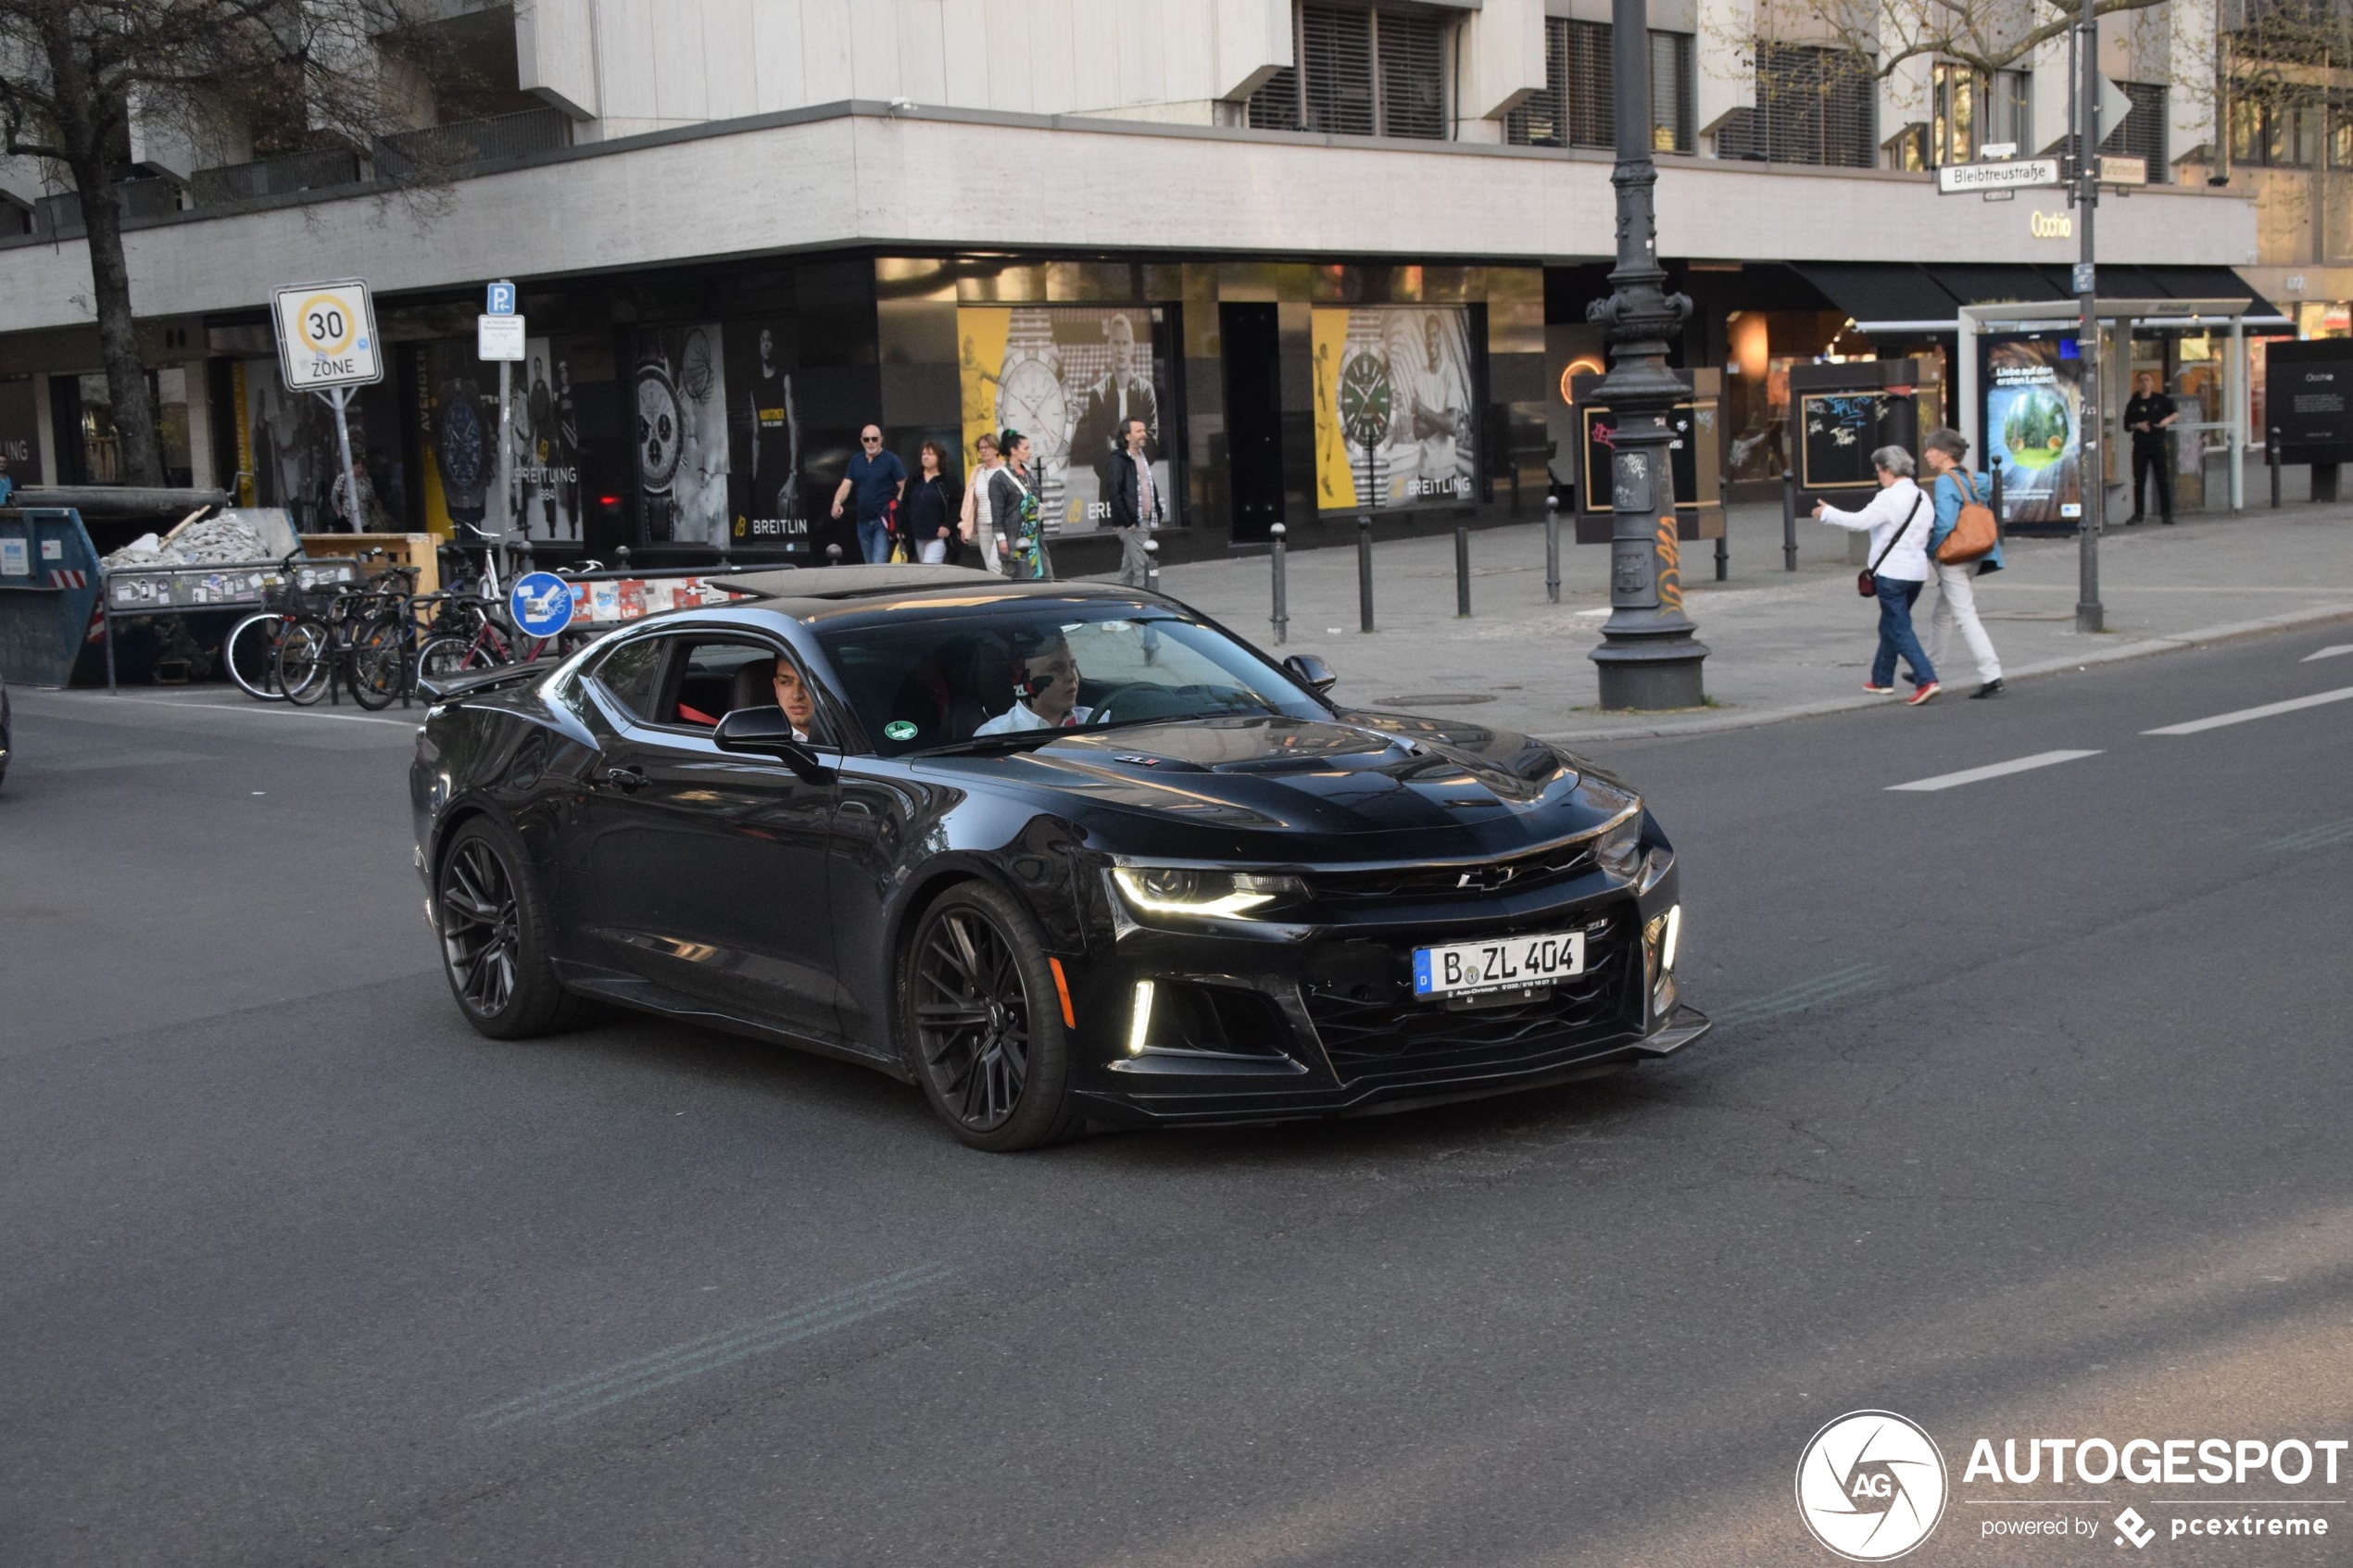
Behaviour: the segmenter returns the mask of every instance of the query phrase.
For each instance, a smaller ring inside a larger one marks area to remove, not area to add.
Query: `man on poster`
[[[778,366],[774,329],[763,324],[757,334],[758,367],[749,393],[749,412],[752,448],[751,517],[793,521],[800,515],[795,482],[798,470],[798,427],[790,376]]]
[[[1105,489],[1111,526],[1119,535],[1122,552],[1119,580],[1124,585],[1140,587],[1147,582],[1149,557],[1144,546],[1149,534],[1164,521],[1164,510],[1147,451],[1148,428],[1142,417],[1130,417],[1125,423],[1126,449],[1112,463]]]
[[[1140,420],[1145,424],[1148,445],[1154,442],[1159,427],[1156,395],[1149,376],[1138,373],[1135,327],[1125,315],[1112,316],[1103,327],[1111,360],[1110,370],[1087,391],[1072,424],[1068,450],[1070,462],[1087,464],[1101,483],[1098,494],[1109,496],[1115,458],[1122,453],[1122,435],[1131,420]]]

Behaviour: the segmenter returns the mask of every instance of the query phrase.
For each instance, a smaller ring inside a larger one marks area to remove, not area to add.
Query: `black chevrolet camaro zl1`
[[[1676,997],[1677,865],[1666,836],[1629,787],[1541,742],[1489,727],[1336,706],[1320,659],[1269,658],[1169,598],[1088,583],[1018,583],[950,567],[781,570],[728,580],[748,597],[635,622],[555,666],[502,670],[434,687],[410,776],[419,863],[453,994],[475,1030],[503,1039],[573,1026],[604,1002],[684,1018],[862,1062],[918,1085],[959,1138],[988,1150],[1035,1147],[1096,1124],[1227,1123],[1388,1109],[1562,1082],[1679,1050],[1708,1026]]]

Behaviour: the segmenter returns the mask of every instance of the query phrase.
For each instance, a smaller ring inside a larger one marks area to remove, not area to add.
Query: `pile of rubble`
[[[102,558],[108,569],[249,563],[270,559],[273,554],[260,533],[249,524],[233,517],[219,516],[185,521],[161,538],[150,532]]]

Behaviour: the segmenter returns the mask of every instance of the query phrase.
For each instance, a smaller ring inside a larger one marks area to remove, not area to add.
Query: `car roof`
[[[1079,600],[1158,606],[1157,596],[1112,584],[1080,582],[1013,582],[988,571],[945,566],[880,565],[847,567],[796,568],[736,574],[719,580],[729,589],[761,596],[730,608],[776,612],[804,623],[825,622],[835,626],[889,616],[911,608],[951,614],[1031,600]]]

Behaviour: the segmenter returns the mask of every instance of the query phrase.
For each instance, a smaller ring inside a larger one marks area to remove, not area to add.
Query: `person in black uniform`
[[[2171,398],[2158,393],[2158,376],[2145,370],[2135,377],[2135,392],[2124,409],[2124,424],[2132,433],[2134,509],[2126,525],[2138,524],[2145,516],[2146,480],[2154,474],[2163,524],[2173,524],[2169,428],[2181,417]]]

